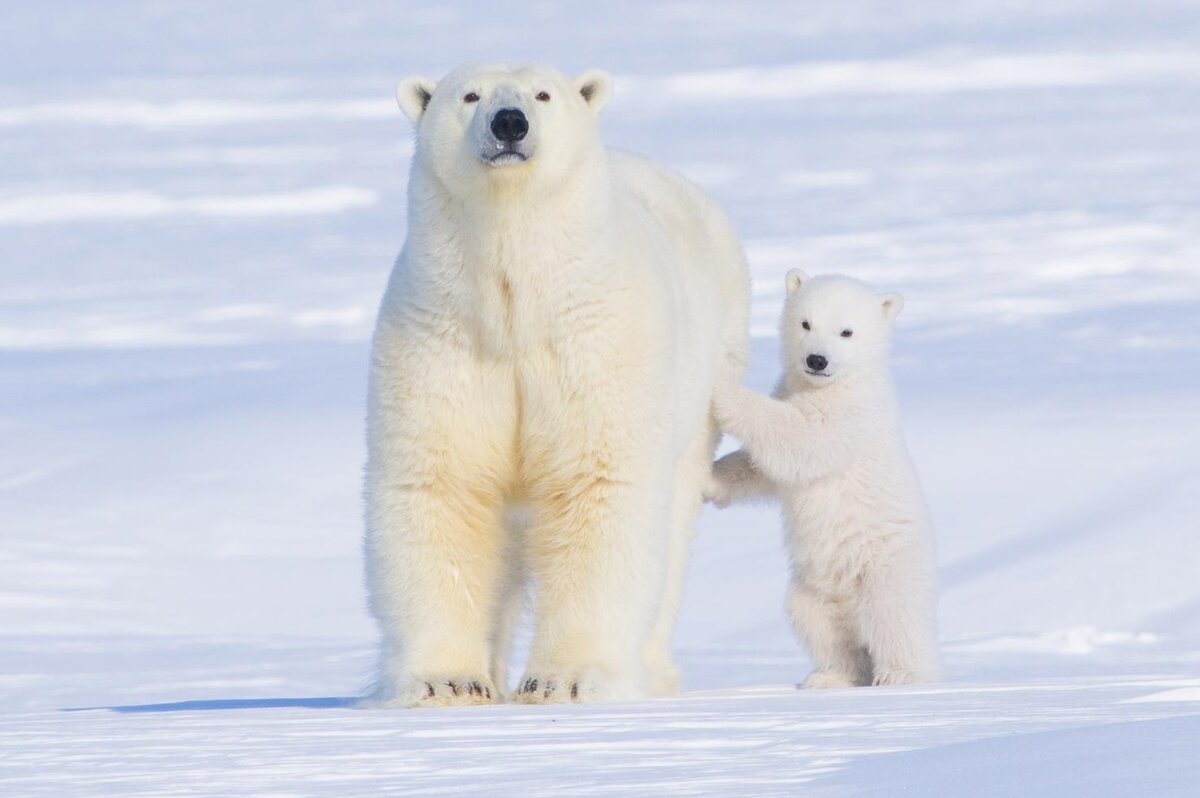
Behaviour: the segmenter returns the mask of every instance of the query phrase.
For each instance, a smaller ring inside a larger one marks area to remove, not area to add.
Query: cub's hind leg
[[[870,665],[867,653],[857,639],[850,621],[849,608],[845,603],[811,590],[794,579],[789,590],[787,605],[788,615],[798,636],[803,640],[813,663],[814,669],[802,684],[806,688],[848,688],[869,683]]]

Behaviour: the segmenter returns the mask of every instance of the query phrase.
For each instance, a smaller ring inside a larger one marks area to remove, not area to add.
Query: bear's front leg
[[[499,699],[501,686],[492,681],[491,631],[500,590],[500,514],[483,497],[446,482],[428,486],[390,486],[385,501],[396,520],[379,522],[368,539],[368,564],[372,606],[382,631],[381,664],[373,703],[399,707],[492,703]]]
[[[526,673],[517,685],[514,700],[529,703],[628,701],[646,694],[641,649],[648,636],[661,587],[663,553],[654,538],[663,536],[669,522],[669,493],[662,495],[662,479],[632,479],[588,470],[535,501],[537,519],[526,540],[526,553],[536,586],[534,638]]]
[[[381,660],[375,691],[368,704],[402,707],[491,703],[497,701],[504,686],[492,681],[494,630],[511,565],[503,515],[505,493],[512,479],[511,446],[515,410],[494,387],[505,382],[505,375],[480,366],[463,353],[440,352],[435,367],[404,360],[413,355],[413,347],[396,347],[377,352],[372,378],[367,479],[367,573],[371,607],[382,635]]]
[[[644,695],[647,688],[642,656],[662,595],[674,489],[674,475],[663,400],[651,392],[644,372],[594,372],[609,379],[602,381],[581,368],[573,374],[549,379],[537,373],[528,380],[529,390],[522,395],[524,412],[521,459],[532,522],[523,539],[525,559],[534,587],[534,630],[529,662],[514,695],[515,700],[532,703],[628,700]]]

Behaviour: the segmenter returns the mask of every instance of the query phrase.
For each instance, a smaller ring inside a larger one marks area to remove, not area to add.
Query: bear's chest
[[[540,358],[556,353],[564,357],[576,357],[612,346],[614,342],[627,339],[643,326],[641,304],[627,300],[633,291],[616,274],[604,273],[579,257],[538,258],[507,258],[475,263],[468,271],[458,309],[460,325],[470,333],[474,349],[489,358],[519,359]]]
[[[475,270],[460,303],[460,321],[471,335],[473,348],[486,356],[496,358],[514,358],[545,349],[561,336],[564,314],[561,300],[553,302],[547,295],[547,286],[515,270],[492,266]]]

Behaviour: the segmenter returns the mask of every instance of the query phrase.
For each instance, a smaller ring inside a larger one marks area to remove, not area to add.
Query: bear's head
[[[886,366],[892,323],[903,307],[903,299],[898,293],[878,294],[859,280],[842,276],[824,276],[810,277],[800,270],[790,270],[786,277],[787,296],[782,320],[781,337],[786,368],[789,374],[799,375],[804,384],[819,388],[867,372],[877,373]]]
[[[397,85],[397,99],[402,110],[417,125],[416,163],[453,195],[466,199],[495,187],[529,186],[536,183],[541,191],[562,183],[587,158],[600,152],[597,115],[612,94],[611,78],[600,70],[590,70],[571,80],[547,65],[469,65],[458,68],[438,82],[419,76],[407,77]]]

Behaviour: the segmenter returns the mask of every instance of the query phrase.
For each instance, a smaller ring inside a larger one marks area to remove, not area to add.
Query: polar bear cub
[[[806,643],[816,668],[805,680],[804,687],[842,687],[929,682],[938,678],[935,625],[935,566],[931,527],[917,477],[899,431],[897,406],[887,364],[891,323],[903,307],[898,294],[878,295],[858,280],[837,276],[809,277],[795,269],[786,277],[787,293],[781,326],[783,373],[772,398],[744,388],[733,374],[718,382],[713,405],[721,428],[743,441],[743,448],[718,460],[707,496],[717,504],[777,495],[783,507],[793,574],[787,606],[795,631]]]

